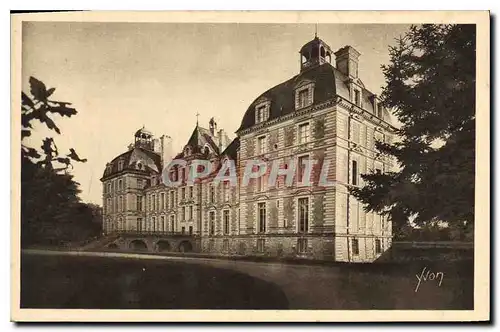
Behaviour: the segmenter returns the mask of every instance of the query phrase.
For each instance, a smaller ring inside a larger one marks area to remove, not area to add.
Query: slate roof
[[[315,83],[313,104],[317,104],[331,99],[338,95],[350,101],[348,82],[349,78],[329,63],[326,63],[321,65],[313,67],[270,89],[263,93],[251,103],[243,117],[241,124],[237,132],[252,127],[255,123],[255,106],[260,102],[261,98],[267,98],[271,100],[270,112],[268,121],[291,113],[295,111],[295,87],[300,81],[305,80],[313,81]],[[363,108],[373,113],[373,93],[364,88],[362,88],[362,97]],[[364,86],[360,79],[356,79],[359,85]]]
[[[132,170],[140,172],[144,172],[145,174],[160,173],[162,168],[161,161],[161,156],[155,152],[139,147],[135,147],[128,151],[123,153],[116,157],[109,163],[111,167],[106,167],[102,177],[102,179],[106,178],[120,172],[118,168],[119,160],[123,161],[123,170]],[[139,161],[143,166],[142,170],[137,167]]]

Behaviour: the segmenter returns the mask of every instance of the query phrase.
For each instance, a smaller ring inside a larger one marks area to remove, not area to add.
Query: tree
[[[71,166],[72,161],[81,162],[87,161],[79,157],[73,148],[65,155],[60,154],[53,138],[49,137],[42,140],[41,150],[26,145],[23,140],[30,136],[36,120],[44,124],[50,129],[60,135],[60,130],[50,116],[56,114],[69,117],[78,114],[74,108],[69,107],[70,103],[51,100],[49,98],[56,89],[47,89],[44,83],[32,77],[29,79],[31,97],[23,92],[21,110],[21,133],[22,137],[21,152],[21,246],[37,243],[45,243],[53,241],[68,241],[74,238],[75,221],[82,215],[82,204],[78,196],[80,192],[79,185],[68,171]],[[93,213],[88,215],[92,219]],[[91,205],[88,209],[94,209]]]
[[[392,143],[376,142],[376,147],[381,154],[396,161],[400,167],[398,171],[381,174],[374,173],[362,174],[366,187],[349,189],[365,206],[365,210],[390,215],[398,231],[408,224],[409,220],[416,225],[428,227],[445,220],[452,228],[466,232],[473,228],[474,214],[475,134],[475,25],[425,25],[413,27],[389,49],[390,64],[382,67],[386,82],[381,97],[384,106],[393,109],[394,115],[403,125],[396,132],[400,139]]]

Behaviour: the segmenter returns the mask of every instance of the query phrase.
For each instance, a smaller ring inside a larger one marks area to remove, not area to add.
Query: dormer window
[[[354,98],[353,102],[358,106],[361,107],[361,91],[355,88],[354,91]]]
[[[310,106],[313,102],[313,96],[314,84],[312,83],[302,83],[296,88],[295,93],[295,108],[297,109],[301,109]]]
[[[261,123],[268,120],[269,116],[269,103],[267,102],[259,104],[256,106],[255,115],[255,122],[256,124]]]
[[[123,160],[119,160],[118,163],[118,171],[122,171],[123,169],[123,164],[124,164]]]
[[[138,162],[137,165],[137,169],[142,170],[144,169],[144,167],[142,163],[140,162]]]
[[[379,104],[377,106],[377,117],[381,118],[382,120],[383,118],[383,106]]]
[[[190,156],[191,154],[191,149],[188,145],[185,149],[185,156]]]

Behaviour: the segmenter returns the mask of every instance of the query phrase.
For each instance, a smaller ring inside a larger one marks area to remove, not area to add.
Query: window
[[[181,179],[182,181],[186,180],[186,170],[183,166],[183,168],[181,168]]]
[[[215,212],[213,211],[212,210],[209,214],[209,231],[210,235],[214,235],[215,233]]]
[[[193,233],[193,226],[189,226],[189,235],[192,235]]]
[[[309,123],[305,123],[298,126],[298,136],[299,144],[303,144],[309,142],[309,138],[310,138],[309,134],[310,132],[309,128]]]
[[[108,183],[107,186],[107,192],[110,193],[112,192],[111,185],[111,183]]]
[[[193,206],[189,206],[189,220],[192,220],[193,218]]]
[[[152,217],[152,230],[155,231],[157,230],[156,219],[155,217]]]
[[[137,179],[137,188],[139,189],[143,189],[143,180],[141,179]]]
[[[160,228],[159,226],[160,229],[158,229],[162,232],[165,232],[166,231],[165,222],[165,216],[161,216],[160,219],[160,226],[159,224]]]
[[[185,221],[186,219],[186,207],[182,207],[181,212],[182,214],[181,221]]]
[[[257,250],[260,254],[261,253],[265,252],[265,239],[257,239]]]
[[[142,231],[143,226],[142,223],[142,218],[137,218],[137,229],[138,231]]]
[[[352,239],[352,249],[353,255],[359,255],[359,243],[358,239]]]
[[[262,137],[258,137],[257,142],[257,152],[260,156],[260,154],[264,154],[267,152],[266,145],[266,136],[260,136]]]
[[[358,161],[354,160],[352,162],[352,179],[351,183],[354,185],[358,185],[358,175],[357,162]]]
[[[170,208],[173,209],[175,205],[175,193],[174,191],[170,191]]]
[[[118,190],[122,190],[123,185],[123,181],[120,179],[118,182]]]
[[[224,235],[228,235],[229,233],[230,220],[229,219],[229,210],[224,210],[223,213],[223,231]]]
[[[383,106],[379,104],[377,106],[377,116],[382,119],[383,119]]]
[[[266,121],[268,118],[268,109],[266,105],[261,105],[263,106],[259,106],[256,110],[255,116],[255,120],[256,124]]]
[[[297,240],[297,253],[302,254],[303,254],[307,253],[308,247],[308,239],[302,238]]]
[[[230,200],[230,190],[229,181],[224,181],[223,184],[224,201],[227,202]]]
[[[121,159],[118,163],[118,171],[122,171],[123,169],[123,162]]]
[[[376,239],[375,242],[375,250],[376,254],[380,254],[382,252],[381,241],[380,239]]]
[[[266,231],[266,203],[262,202],[263,203],[258,203],[258,221],[259,225],[258,229],[259,233],[265,233]]]
[[[360,144],[360,136],[361,132],[360,123],[356,122],[358,121],[353,121],[352,126],[351,140],[355,143],[358,144]]]
[[[210,195],[209,199],[210,203],[215,203],[215,188],[212,184],[210,187],[210,190],[209,195]]]
[[[223,242],[223,250],[224,252],[228,252],[229,250],[229,241],[228,239],[224,239]]]
[[[354,92],[354,101],[357,106],[361,106],[361,92],[359,90],[355,89]]]
[[[160,198],[160,203],[161,209],[165,209],[166,208],[165,205],[165,193],[161,193]]]
[[[182,188],[181,189],[181,196],[183,200],[186,198],[186,188],[184,187]]]
[[[309,105],[309,90],[307,89],[302,90],[298,91],[298,107],[301,108],[305,107]]]
[[[170,217],[171,225],[170,223],[171,228],[171,232],[175,232],[175,215],[171,215]]]
[[[265,174],[261,176],[260,176],[256,179],[257,185],[257,190],[258,192],[262,192],[266,191],[267,175]]]
[[[308,179],[304,177],[310,175],[308,174],[304,174],[306,171],[306,165],[308,164],[309,156],[307,155],[305,156],[301,156],[298,158],[297,173],[297,183],[300,184],[307,184],[309,179]],[[303,181],[306,180],[308,181]]]
[[[193,198],[193,186],[190,186],[189,189],[189,197],[192,198]]]
[[[303,198],[299,198],[298,201],[298,212],[299,230],[298,228],[299,233],[304,233],[308,232],[309,220],[309,198],[305,197]]]
[[[184,234],[185,234],[185,227],[182,227],[181,229],[181,233]]]
[[[152,202],[152,210],[155,211],[156,209],[156,195],[153,194],[151,198]]]

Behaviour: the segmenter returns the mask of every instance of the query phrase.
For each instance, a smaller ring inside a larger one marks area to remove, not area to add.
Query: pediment
[[[298,89],[298,88],[312,84],[314,84],[314,81],[309,79],[302,79],[300,80],[294,84],[294,89]]]

